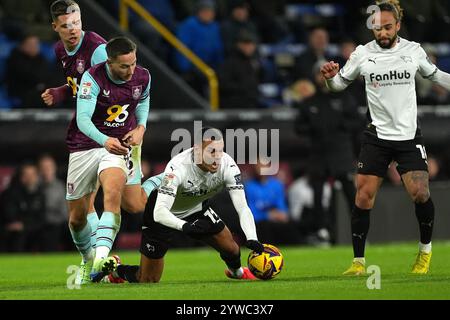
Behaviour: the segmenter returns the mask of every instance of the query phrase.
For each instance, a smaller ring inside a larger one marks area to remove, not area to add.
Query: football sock
[[[90,238],[91,234],[91,228],[88,222],[85,226],[81,231],[76,231],[71,228],[69,228],[72,236],[73,241],[78,250],[82,256],[84,262],[87,262],[89,260],[93,259],[93,252],[92,250]]]
[[[161,174],[154,176],[146,180],[142,185],[142,187],[147,195],[147,197],[149,197],[153,190],[159,187],[160,186],[164,176],[164,173],[161,173]]]
[[[97,230],[96,255],[96,259],[98,258],[102,259],[107,257],[113,245],[116,236],[120,228],[121,218],[120,214],[115,214],[111,212],[103,212],[103,213],[99,222]]]
[[[99,221],[99,219],[97,214],[94,210],[94,212],[92,212],[87,215],[88,224],[90,225],[92,233],[91,234],[91,244],[92,248],[96,249],[96,233]]]
[[[240,255],[240,251],[238,255],[234,255],[220,254],[220,256],[227,266],[230,271],[236,276],[238,277],[242,277],[243,273],[241,266]]]
[[[228,268],[233,274],[234,276],[238,278],[242,278],[242,277],[244,273],[243,268],[241,267],[237,269],[234,269]]]
[[[419,243],[419,251],[427,253],[430,253],[432,249],[432,245],[431,242],[427,243],[428,244],[424,244],[420,242]]]
[[[353,262],[358,262],[363,265],[365,265],[365,258],[355,258],[354,257]]]
[[[139,282],[137,278],[137,273],[139,269],[139,266],[119,265],[116,272],[119,277],[129,282],[130,283],[135,283]]]
[[[431,242],[433,228],[434,220],[434,206],[433,202],[430,197],[427,202],[423,203],[415,203],[415,211],[417,219],[419,223],[420,235],[420,242],[423,244],[427,244]]]
[[[365,210],[359,208],[355,205],[352,212],[351,221],[352,242],[353,246],[354,256],[356,258],[364,258],[365,245],[367,236],[369,230],[370,222],[370,209]]]

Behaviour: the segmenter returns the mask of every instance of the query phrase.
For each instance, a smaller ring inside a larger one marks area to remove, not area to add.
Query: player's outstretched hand
[[[324,77],[326,79],[330,79],[332,78],[338,73],[339,69],[339,64],[334,62],[335,61],[331,61],[326,63],[321,67],[320,71]]]
[[[113,154],[118,155],[126,155],[129,153],[129,149],[127,147],[123,146],[119,139],[115,138],[109,138],[106,142],[104,146],[107,151]]]
[[[190,223],[188,222],[183,225],[182,230],[186,235],[194,235],[205,234],[209,232],[209,229],[210,225],[207,221],[199,219],[196,220]]]
[[[264,251],[264,247],[263,244],[256,240],[248,240],[246,243],[246,247],[260,254]]]

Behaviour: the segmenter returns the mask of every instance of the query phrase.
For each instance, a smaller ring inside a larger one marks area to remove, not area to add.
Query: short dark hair
[[[215,128],[206,126],[207,127],[203,127],[195,133],[194,140],[194,144],[195,144],[206,141],[219,141],[223,140],[223,136],[220,130]]]
[[[53,21],[56,21],[58,17],[64,15],[76,12],[76,11],[80,11],[80,9],[79,4],[72,0],[57,0],[52,3],[50,7],[50,11],[51,15]]]
[[[117,37],[112,39],[107,43],[106,47],[106,51],[109,59],[115,59],[119,56],[128,54],[134,51],[136,51],[137,47],[137,45],[127,37]]]

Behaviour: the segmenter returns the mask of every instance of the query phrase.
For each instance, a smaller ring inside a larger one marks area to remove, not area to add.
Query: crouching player
[[[228,190],[234,206],[239,215],[240,225],[247,239],[246,247],[259,253],[263,252],[263,246],[257,239],[256,229],[252,213],[247,204],[241,178],[240,170],[233,159],[223,151],[224,147],[224,141],[219,130],[211,128],[204,128],[197,134],[194,147],[183,152],[174,157],[167,165],[163,181],[158,191],[156,203],[153,211],[151,205],[147,204],[144,216],[141,245],[141,259],[140,266],[119,265],[113,273],[114,277],[120,277],[129,282],[159,282],[163,273],[164,263],[164,257],[169,248],[169,242],[174,233],[181,232],[193,238],[204,242],[219,252],[220,256],[227,266],[225,273],[229,278],[238,279],[256,279],[246,267],[241,267],[240,252],[239,245],[235,242],[229,229],[215,212],[208,205],[208,200],[224,188]]]

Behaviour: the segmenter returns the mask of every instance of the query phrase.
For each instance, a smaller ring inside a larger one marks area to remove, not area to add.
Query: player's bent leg
[[[140,267],[137,272],[137,276],[138,282],[143,283],[158,283],[161,279],[164,267],[164,257],[157,259],[153,259],[149,258],[142,254],[141,255]]]
[[[246,279],[253,280],[257,278],[251,273],[247,267],[241,267],[240,250],[239,245],[235,242],[229,229],[225,225],[225,228],[219,233],[204,239],[204,241],[219,252],[222,259],[228,267],[225,271],[226,276],[233,279]]]
[[[83,258],[75,280],[75,284],[84,284],[90,281],[89,275],[93,266],[94,252],[91,245],[91,237],[92,231],[86,217],[86,211],[88,207],[88,200],[90,195],[86,195],[79,199],[68,201],[69,213],[69,228],[74,243]]]
[[[112,248],[115,238],[120,228],[121,219],[120,212],[121,194],[126,181],[126,174],[122,168],[114,167],[108,167],[101,171],[99,175],[100,182],[103,189],[104,199],[104,211],[99,222],[97,230],[96,253],[91,275],[91,279],[95,282],[101,281],[105,273],[109,273],[117,266],[117,262],[111,257],[107,258],[109,253]]]
[[[104,210],[110,212],[120,213],[121,199],[124,188],[126,181],[126,175],[124,171],[120,168],[111,167],[113,168],[108,168],[102,171],[99,176],[100,183],[103,189],[104,203]]]
[[[362,209],[372,209],[374,205],[375,199],[380,186],[383,181],[383,178],[373,175],[367,175],[357,174],[356,179],[356,195],[355,202],[356,206]]]
[[[414,274],[427,274],[430,268],[432,249],[431,241],[434,222],[434,205],[430,196],[429,185],[429,177],[427,171],[411,171],[401,175],[406,189],[415,204],[415,211],[419,226],[420,234],[419,251],[411,272]]]
[[[427,202],[430,197],[429,184],[429,177],[428,172],[424,171],[411,171],[402,175],[402,180],[407,191],[414,203],[423,203]]]
[[[87,222],[87,216],[88,200],[90,195],[86,195],[81,198],[74,200],[69,200],[67,201],[69,213],[69,226],[70,230],[73,230],[77,232],[82,230],[86,226]]]
[[[144,212],[148,197],[144,190],[139,183],[134,185],[125,185],[122,196],[122,201],[121,205],[123,209],[132,214],[136,213],[140,213]]]

